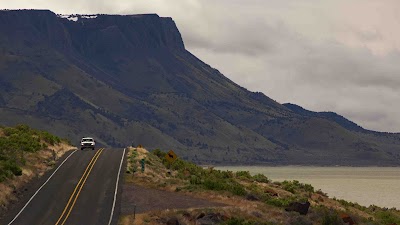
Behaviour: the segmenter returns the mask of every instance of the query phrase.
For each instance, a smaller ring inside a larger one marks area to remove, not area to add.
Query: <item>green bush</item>
[[[7,127],[1,128],[5,136],[0,137],[0,181],[4,181],[4,180],[13,176],[18,176],[22,175],[21,166],[25,164],[24,154],[27,152],[35,153],[41,149],[47,148],[48,144],[52,145],[60,143],[61,139],[47,132],[43,131],[37,131],[30,128],[29,126],[20,124],[14,127]]]
[[[252,177],[249,171],[237,171],[236,173],[236,177],[240,178],[251,179],[252,179]]]
[[[333,211],[325,211],[325,212],[322,217],[322,225],[342,225],[343,223],[340,219],[337,213]]]
[[[257,174],[252,177],[253,179],[254,180],[261,183],[268,183],[271,181],[263,174]]]
[[[194,185],[198,185],[202,184],[202,182],[200,178],[201,177],[199,177],[195,175],[191,175],[190,180],[190,184]]]
[[[232,193],[239,196],[243,196],[247,194],[247,193],[243,186],[237,183],[233,183],[228,190]]]
[[[400,224],[400,217],[395,215],[395,214],[389,211],[377,211],[379,212],[375,213],[376,218],[380,221],[380,224]]]
[[[226,190],[227,188],[225,184],[227,184],[226,183],[220,180],[215,179],[211,178],[206,178],[202,183],[202,184],[206,189],[211,190],[218,190],[218,191],[222,190]]]
[[[152,151],[152,155],[153,154],[160,158],[160,159],[164,159],[166,154],[168,154],[164,152],[159,149],[156,149]]]
[[[309,184],[305,184],[301,183],[300,182],[296,180],[292,181],[286,181],[286,180],[281,183],[283,189],[292,193],[297,193],[295,192],[300,190],[304,191],[309,192],[314,192],[314,188],[313,186]]]
[[[2,182],[7,179],[12,177],[13,176],[18,176],[22,175],[22,170],[15,162],[8,160],[10,161],[0,161],[0,182]]]
[[[59,144],[61,141],[61,139],[60,138],[49,133],[45,131],[41,131],[43,132],[40,132],[39,136],[41,137],[39,138],[50,144],[51,145]]]
[[[3,169],[11,171],[13,174],[13,175],[17,176],[21,176],[22,174],[22,169],[14,162],[8,161],[6,162],[5,163]]]
[[[289,205],[291,201],[291,200],[283,198],[269,198],[269,199],[265,201],[265,203],[271,205],[279,207],[285,207]]]

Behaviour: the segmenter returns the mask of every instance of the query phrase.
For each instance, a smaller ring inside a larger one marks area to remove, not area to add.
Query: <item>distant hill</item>
[[[317,117],[329,120],[336,123],[345,128],[349,130],[360,132],[371,132],[367,130],[366,130],[360,126],[355,123],[336,113],[332,112],[316,112],[310,111],[305,109],[300,106],[290,103],[288,103],[283,104],[283,105],[292,111],[300,115],[307,117]]]
[[[180,157],[199,163],[232,164],[253,164],[354,165],[400,165],[400,135],[387,133],[367,132],[350,121],[334,113],[315,113],[290,105],[282,105],[261,93],[253,93],[239,86],[186,50],[181,36],[173,20],[152,14],[144,15],[86,15],[62,16],[46,10],[20,10],[16,11],[0,11],[0,123],[10,125],[25,123],[36,128],[48,130],[60,136],[79,141],[80,137],[88,135],[96,137],[99,143],[112,146],[142,145],[150,149],[160,147],[174,149]]]

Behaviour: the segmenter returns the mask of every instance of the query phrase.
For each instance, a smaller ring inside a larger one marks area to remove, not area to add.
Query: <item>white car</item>
[[[86,148],[89,148],[93,150],[95,149],[95,140],[93,138],[89,137],[85,137],[81,139],[81,148],[80,146],[81,150],[82,150]]]

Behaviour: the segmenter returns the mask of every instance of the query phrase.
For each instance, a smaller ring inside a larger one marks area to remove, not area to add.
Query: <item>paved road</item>
[[[107,149],[101,148],[95,151],[89,150],[82,151],[78,150],[71,153],[65,157],[65,161],[60,162],[55,169],[46,175],[35,188],[36,196],[33,192],[26,200],[4,217],[0,224],[20,225],[102,225],[117,224],[120,207],[120,188],[122,172],[120,170],[124,156],[125,150],[121,149]]]

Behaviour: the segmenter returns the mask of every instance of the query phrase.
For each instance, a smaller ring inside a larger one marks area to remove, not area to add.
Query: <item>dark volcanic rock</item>
[[[180,225],[180,224],[179,220],[175,217],[168,219],[168,222],[167,220],[166,225]]]
[[[293,202],[288,205],[285,209],[287,211],[294,211],[300,213],[302,215],[307,215],[309,207],[310,207],[310,203],[308,201],[304,203],[297,202]]]

